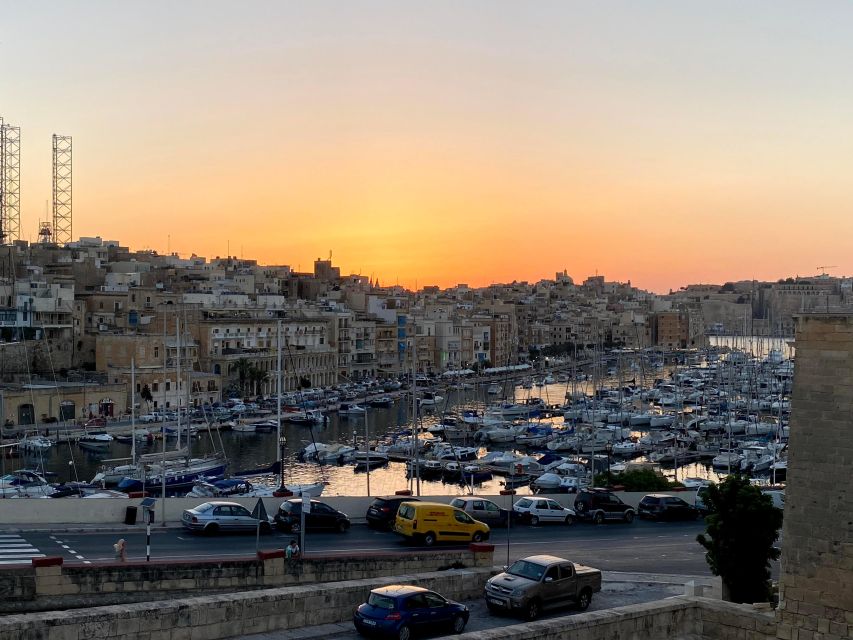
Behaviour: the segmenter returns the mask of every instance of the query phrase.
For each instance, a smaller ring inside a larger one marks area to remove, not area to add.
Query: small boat
[[[346,403],[341,403],[338,409],[338,413],[340,416],[349,417],[355,416],[356,417],[366,415],[366,408],[362,405]]]
[[[21,439],[18,443],[18,449],[25,452],[45,451],[49,449],[53,446],[53,442],[47,437],[39,435],[32,435]]]
[[[434,406],[439,404],[444,401],[444,397],[433,392],[429,391],[425,391],[419,400],[419,404],[423,406]]]
[[[326,419],[320,410],[313,409],[307,409],[309,410],[301,411],[289,412],[283,415],[282,420],[293,424],[304,425],[309,425],[324,424]]]
[[[33,497],[33,498],[50,496],[55,492],[55,488],[49,484],[43,475],[31,470],[18,470],[0,477],[0,498],[27,497]]]
[[[363,471],[372,468],[388,464],[389,460],[388,454],[374,451],[364,452],[366,451],[357,451],[354,456],[356,471]]]
[[[390,396],[380,396],[382,397],[372,399],[368,403],[370,407],[379,408],[387,408],[392,407],[394,403],[394,399]]]
[[[493,383],[488,386],[487,390],[487,394],[492,395],[497,395],[501,393],[501,386]]]
[[[252,423],[240,423],[233,425],[232,430],[237,433],[256,433],[256,425]]]
[[[109,434],[103,433],[101,434],[88,434],[79,438],[77,442],[80,447],[86,450],[93,451],[104,451],[108,450],[115,438]]]

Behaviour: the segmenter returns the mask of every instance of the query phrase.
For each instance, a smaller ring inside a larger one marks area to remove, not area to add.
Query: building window
[[[165,389],[166,391],[170,391],[170,387],[171,385],[170,381],[166,381],[165,385]]]
[[[159,347],[155,346],[154,349],[154,358],[158,358],[159,356]]]
[[[152,385],[152,392],[158,392],[159,390],[159,384],[158,382],[154,382]]]

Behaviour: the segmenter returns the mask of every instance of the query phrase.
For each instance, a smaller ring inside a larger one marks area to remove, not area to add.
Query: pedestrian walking
[[[126,543],[124,539],[119,539],[114,545],[116,559],[124,563],[127,559]]]

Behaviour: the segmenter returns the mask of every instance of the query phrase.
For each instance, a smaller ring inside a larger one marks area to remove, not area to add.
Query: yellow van
[[[488,538],[490,531],[489,526],[472,518],[464,511],[444,503],[418,502],[403,502],[398,509],[394,527],[396,533],[410,540],[429,546],[445,541],[480,542]]]

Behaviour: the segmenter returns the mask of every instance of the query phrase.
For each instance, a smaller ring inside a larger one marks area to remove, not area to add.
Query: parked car
[[[580,490],[575,498],[574,507],[578,518],[591,521],[596,524],[600,524],[607,520],[615,520],[631,523],[635,515],[635,509],[624,502],[617,496],[609,490],[597,488]]]
[[[574,563],[559,557],[548,555],[535,555],[516,561],[503,572],[489,579],[485,587],[485,598],[488,609],[493,613],[520,613],[529,620],[535,620],[543,610],[574,604],[581,610],[587,610],[593,595],[601,590],[602,576],[600,570]]]
[[[562,506],[556,500],[533,496],[520,499],[514,504],[513,508],[519,520],[535,526],[541,523],[555,522],[569,525],[573,524],[576,518],[576,514],[574,510]]]
[[[646,518],[658,520],[694,520],[698,518],[700,514],[698,509],[681,498],[672,496],[665,494],[650,494],[643,497],[638,506],[637,514],[641,518]]]
[[[151,423],[158,422],[162,421],[162,417],[158,414],[153,413],[144,414],[139,416],[137,420],[142,423]]]
[[[366,602],[358,606],[353,615],[353,623],[359,633],[365,635],[380,635],[401,640],[408,640],[414,635],[425,631],[430,632],[440,627],[448,628],[458,634],[463,632],[470,616],[468,608],[463,604],[447,599],[435,592],[416,586],[392,585],[371,590]]]
[[[460,509],[441,503],[405,501],[400,505],[394,527],[394,532],[409,540],[431,546],[438,542],[481,542],[489,537],[490,529],[487,524],[477,521]]]
[[[84,427],[105,426],[106,422],[105,418],[101,417],[95,417],[88,420],[84,423]]]
[[[391,530],[393,529],[399,507],[403,502],[418,502],[418,499],[407,496],[401,496],[396,495],[375,498],[368,508],[366,515],[367,525],[372,528]]]
[[[310,510],[305,515],[305,524],[306,530],[329,529],[342,533],[346,532],[350,528],[351,522],[347,515],[318,500],[310,499]],[[278,528],[288,532],[298,531],[301,524],[302,498],[294,498],[285,501],[280,506],[274,518],[275,523]]]
[[[220,532],[247,531],[255,531],[260,525],[260,532],[266,534],[271,533],[273,529],[273,522],[268,518],[259,522],[246,507],[234,502],[215,501],[203,503],[193,508],[184,510],[182,516],[182,525],[186,530],[212,535]]]
[[[459,497],[453,499],[450,503],[450,505],[463,510],[476,520],[487,524],[491,527],[506,527],[512,518],[512,512],[506,509],[502,509],[496,504],[490,500],[477,497]]]

